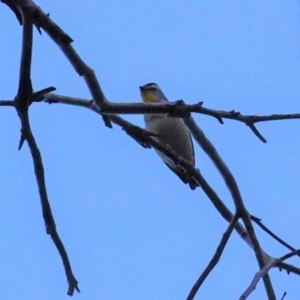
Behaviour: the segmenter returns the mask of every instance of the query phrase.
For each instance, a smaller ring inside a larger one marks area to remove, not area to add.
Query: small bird
[[[168,145],[170,148],[187,161],[191,163],[195,166],[195,157],[192,139],[190,133],[181,118],[169,117],[163,114],[162,114],[145,114],[144,119],[147,130],[157,135],[152,138],[154,138],[164,145]],[[156,83],[149,83],[140,87],[141,96],[144,103],[167,103],[169,102],[164,94]],[[173,161],[160,151],[155,149],[157,153],[165,163],[185,184],[188,184],[193,191],[199,185],[194,178],[190,176],[180,166],[176,165]]]

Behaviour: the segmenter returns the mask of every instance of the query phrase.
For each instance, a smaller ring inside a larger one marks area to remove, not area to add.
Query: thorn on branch
[[[42,35],[41,27],[39,25],[35,24],[35,28],[36,28],[40,35]]]
[[[282,296],[281,300],[283,300],[287,294],[287,292],[284,292],[283,296]]]
[[[257,217],[253,215],[251,215],[251,219],[256,222],[261,222],[262,220],[262,219]]]
[[[111,129],[112,127],[113,129],[112,124],[108,115],[102,115],[103,123],[104,121],[105,126]]]
[[[216,118],[219,122],[219,123],[223,125],[224,124],[223,119],[219,116],[215,116]]]
[[[236,112],[235,110],[232,110],[228,112],[234,116],[236,116],[236,117],[241,115],[240,112]]]
[[[41,28],[42,28],[39,24],[35,23],[34,24],[35,26],[40,35],[42,35],[42,31]],[[46,16],[49,17],[50,15],[50,13],[47,13]]]
[[[89,101],[89,103],[91,107],[94,103],[97,109],[97,112],[100,113],[101,116],[105,126],[111,129],[113,128],[109,115],[103,114],[101,111],[101,106],[99,109],[99,106],[94,102],[96,101],[93,100]]]
[[[21,132],[23,131],[21,131],[20,141],[19,142],[18,151],[20,151],[26,139],[24,136],[25,135]]]
[[[246,123],[246,124],[252,131],[263,143],[267,143],[267,141],[260,133],[254,125],[253,123]]]
[[[74,292],[75,289],[78,293],[80,293],[80,289],[79,289],[77,280],[73,277],[72,279],[74,280],[70,281],[69,279],[69,288],[67,293],[69,296],[73,296]]]
[[[52,38],[54,37],[62,43],[66,45],[67,45],[71,44],[74,40],[66,33],[55,23],[50,19],[50,13],[46,14],[39,12],[35,20],[35,25],[44,29]]]
[[[30,105],[31,104],[34,102],[40,102],[44,100],[44,95],[45,95],[56,90],[56,88],[51,86],[46,88],[45,88],[39,91],[35,92],[32,93]]]

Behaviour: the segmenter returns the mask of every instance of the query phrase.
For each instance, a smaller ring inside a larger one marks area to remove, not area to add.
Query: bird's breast
[[[190,162],[194,164],[194,155],[192,142],[190,134],[187,128],[181,119],[169,117],[165,115],[145,115],[145,122],[147,130],[158,135],[158,137],[154,137],[164,145],[169,145],[173,150],[185,159]]]

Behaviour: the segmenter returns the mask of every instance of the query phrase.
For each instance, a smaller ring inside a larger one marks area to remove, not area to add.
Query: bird
[[[162,144],[169,147],[181,157],[195,166],[195,157],[193,143],[190,132],[181,118],[170,117],[165,114],[145,114],[144,119],[146,130],[154,134],[153,137]],[[148,83],[139,87],[142,99],[144,103],[168,103],[168,100],[160,88],[156,83]],[[186,184],[188,184],[193,191],[199,185],[194,178],[187,173],[183,168],[175,164],[174,161],[155,148],[156,152],[167,166],[170,169]]]

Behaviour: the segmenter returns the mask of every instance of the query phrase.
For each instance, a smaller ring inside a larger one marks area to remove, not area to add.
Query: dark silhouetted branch
[[[237,223],[239,218],[238,214],[235,214],[228,227],[226,231],[225,231],[221,240],[214,255],[208,265],[202,273],[201,275],[196,282],[190,292],[187,298],[187,300],[193,300],[202,284],[217,264],[219,261],[227,243],[230,237],[233,230]]]
[[[220,156],[215,148],[194,120],[191,117],[184,119],[185,125],[186,124],[193,136],[200,146],[213,162],[216,167],[222,176],[231,194],[236,208],[236,212],[239,213],[243,221],[249,236],[250,241],[255,253],[260,269],[262,269],[269,258],[264,252],[261,248],[253,227],[250,216],[245,206],[236,181],[233,175]],[[275,294],[268,273],[263,278],[264,283],[269,299],[275,299]]]
[[[29,1],[11,1],[19,11],[22,17],[23,31],[22,53],[21,58],[19,81],[18,92],[14,100],[14,104],[21,122],[21,137],[19,147],[20,150],[25,140],[27,141],[33,160],[34,168],[38,186],[44,220],[45,221],[46,231],[51,237],[59,252],[63,262],[67,279],[69,284],[68,293],[69,295],[73,295],[75,289],[79,292],[78,284],[73,274],[67,253],[61,240],[57,232],[55,223],[48,198],[45,181],[44,169],[40,152],[31,130],[28,114],[28,108],[32,101],[36,95],[32,93],[31,76],[32,41],[33,31],[33,24],[35,16],[35,12],[33,2],[28,0]],[[46,92],[42,91],[40,96]]]

